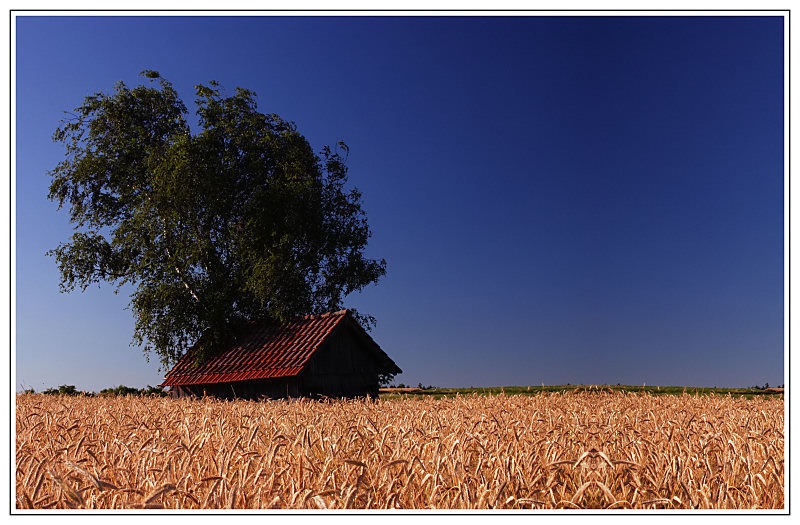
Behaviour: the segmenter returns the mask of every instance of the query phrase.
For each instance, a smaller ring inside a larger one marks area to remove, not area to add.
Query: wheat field
[[[18,509],[244,508],[271,509],[753,509],[784,508],[784,413],[782,396],[762,396],[751,399],[726,396],[652,395],[588,392],[527,395],[461,396],[451,398],[409,397],[374,402],[357,400],[324,402],[304,400],[258,402],[160,398],[18,395],[16,401],[16,504]]]

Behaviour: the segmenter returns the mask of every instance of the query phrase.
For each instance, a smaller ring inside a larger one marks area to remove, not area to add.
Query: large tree
[[[265,320],[280,322],[297,315],[340,309],[345,296],[377,281],[385,272],[385,261],[366,258],[364,252],[370,233],[357,188],[347,190],[346,144],[323,148],[317,155],[292,122],[258,111],[254,92],[239,87],[227,97],[216,82],[196,86],[197,132],[191,132],[186,107],[172,85],[154,71],[145,71],[146,84],[131,88],[119,81],[112,93],[99,92],[89,96],[61,124],[53,138],[66,146],[66,158],[50,172],[49,198],[68,210],[76,231],[70,240],[47,253],[55,257],[61,274],[62,292],[100,282],[133,286],[129,308],[135,313],[134,344],[143,345],[146,353],[155,352],[165,366],[177,359],[192,344],[199,342],[197,360],[206,359],[220,343],[228,341],[242,322]]]

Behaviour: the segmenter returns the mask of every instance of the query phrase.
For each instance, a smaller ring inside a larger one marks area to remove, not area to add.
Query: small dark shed
[[[297,318],[284,325],[268,324],[264,325],[250,324],[239,336],[231,347],[222,350],[199,366],[195,364],[190,349],[166,376],[162,386],[169,386],[172,394],[176,396],[209,395],[231,399],[238,398],[252,399],[309,396],[350,397],[370,395],[377,397],[379,374],[401,374],[400,369],[358,323],[348,309],[336,312]]]

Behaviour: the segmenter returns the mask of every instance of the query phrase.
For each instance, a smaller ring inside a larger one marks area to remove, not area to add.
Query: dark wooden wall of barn
[[[176,387],[170,393],[175,397],[211,396],[226,399],[249,399],[297,397],[305,394],[299,389],[299,377],[287,377],[270,379],[194,385]]]
[[[309,360],[300,376],[300,389],[306,392],[336,397],[345,397],[367,395],[378,396],[378,372],[374,356],[365,345],[353,328],[345,323],[336,328]]]

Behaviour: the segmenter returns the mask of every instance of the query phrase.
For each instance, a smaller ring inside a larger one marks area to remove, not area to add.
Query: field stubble
[[[17,396],[16,418],[16,508],[142,508],[481,509],[626,508],[649,509],[696,508],[784,508],[784,417],[782,397],[740,398],[725,396],[655,396],[636,394],[583,392],[541,394],[533,396],[468,396],[438,399],[408,397],[389,401],[277,401],[257,402],[124,397]]]

